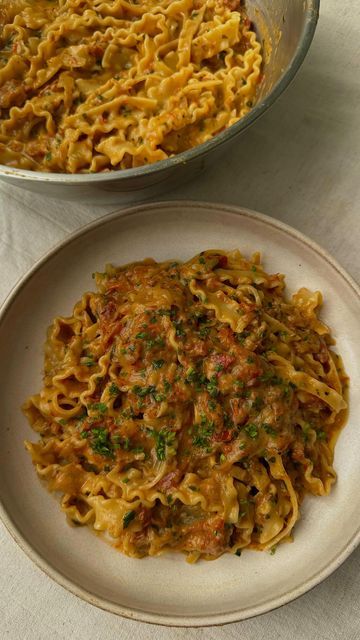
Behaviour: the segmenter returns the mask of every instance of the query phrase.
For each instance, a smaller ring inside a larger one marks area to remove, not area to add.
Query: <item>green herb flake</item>
[[[269,554],[270,552],[270,555],[274,555],[276,552],[276,546],[272,546],[274,547],[271,547]]]
[[[258,427],[254,424],[251,423],[247,425],[244,430],[251,439],[256,439],[258,436]]]
[[[250,332],[248,331],[244,331],[240,333],[236,333],[235,336],[237,340],[240,344],[243,344],[245,340],[250,334]]]
[[[199,333],[199,334],[201,338],[205,338],[209,335],[210,331],[210,327],[208,326],[204,326],[200,328]]]
[[[175,432],[167,430],[166,428],[162,428],[159,432],[154,429],[149,429],[148,431],[155,441],[155,449],[157,458],[159,461],[163,461],[169,456],[175,454],[177,444],[176,440],[176,436]]]
[[[120,392],[120,391],[118,387],[115,383],[111,383],[110,387],[109,388],[109,392],[110,396],[117,396]]]
[[[96,363],[92,358],[88,358],[81,361],[82,366],[83,365],[89,367],[95,366],[96,364]]]
[[[156,388],[154,385],[150,385],[146,387],[142,387],[139,385],[135,385],[132,389],[133,393],[137,395],[142,398],[147,396],[147,395],[156,393]]]
[[[194,431],[193,442],[192,440],[194,446],[208,450],[210,444],[210,440],[215,430],[215,426],[214,422],[208,421],[204,415],[199,426],[198,424],[193,425],[193,433]]]
[[[136,512],[133,510],[129,511],[123,516],[123,529],[126,529],[135,518],[136,516]]]
[[[186,333],[181,323],[177,323],[176,326],[175,333],[176,337],[182,338],[186,336]]]
[[[152,361],[152,365],[153,369],[157,370],[158,369],[162,368],[165,362],[163,359],[160,359]]]
[[[136,334],[135,338],[138,339],[144,340],[149,338],[149,334],[147,332],[143,331]]]
[[[274,436],[278,435],[277,434],[276,430],[271,427],[271,425],[264,423],[262,426],[265,431],[268,435]]]
[[[108,430],[102,427],[91,429],[91,446],[94,452],[105,457],[114,458],[113,445],[109,437]]]
[[[107,406],[106,404],[101,402],[96,402],[98,403],[93,403],[91,406],[90,404],[90,408],[95,411],[99,411],[101,413],[105,413],[107,410]]]
[[[154,338],[150,336],[149,335],[149,339],[147,339],[146,343],[146,347],[147,349],[151,349],[157,346],[162,347],[166,346],[165,345],[165,341],[159,336],[157,336]]]
[[[210,380],[206,385],[206,389],[211,397],[215,398],[219,394],[219,390],[217,386],[217,378],[216,376],[212,376]]]
[[[127,436],[126,435],[123,439],[123,441],[122,445],[124,450],[127,451],[130,449],[130,438]]]
[[[321,430],[316,432],[317,440],[322,441],[327,441],[327,436],[326,432]]]

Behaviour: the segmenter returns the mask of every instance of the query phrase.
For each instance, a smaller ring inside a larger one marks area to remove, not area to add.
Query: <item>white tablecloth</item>
[[[356,280],[360,281],[360,80],[359,69],[360,47],[360,0],[323,0],[319,26],[310,54],[295,81],[278,103],[238,144],[219,164],[196,181],[171,193],[170,198],[189,198],[239,204],[276,217],[301,230],[329,250]],[[0,638],[19,640],[60,640],[72,638],[79,640],[146,639],[153,636],[160,640],[169,638],[195,640],[205,639],[278,640],[330,640],[335,639],[360,640],[360,548],[355,552],[335,574],[305,596],[278,610],[255,619],[219,628],[192,630],[161,628],[125,620],[97,609],[74,597],[42,574],[18,548],[4,528],[0,525],[1,556],[0,561]],[[74,205],[45,199],[0,183],[0,301],[4,298],[18,278],[51,246],[78,227],[115,208]]]

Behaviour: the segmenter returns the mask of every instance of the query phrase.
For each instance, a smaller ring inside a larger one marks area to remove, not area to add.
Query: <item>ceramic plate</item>
[[[171,625],[198,626],[233,622],[271,610],[303,594],[335,570],[354,549],[360,539],[360,428],[360,322],[360,293],[354,282],[323,250],[297,232],[270,218],[239,208],[210,204],[178,202],[144,205],[122,211],[96,221],[68,239],[43,258],[17,286],[3,308],[0,320],[1,399],[0,493],[3,519],[10,532],[33,561],[58,583],[89,602],[112,612],[143,621]],[[323,291],[325,301],[322,317],[331,325],[351,381],[349,422],[338,440],[335,458],[338,481],[330,496],[323,498],[306,497],[301,518],[296,527],[294,544],[280,545],[274,557],[267,553],[244,552],[240,558],[228,554],[215,561],[189,565],[181,554],[138,560],[124,557],[85,528],[69,528],[55,498],[41,486],[23,445],[24,439],[35,437],[19,409],[27,395],[39,389],[41,383],[42,351],[46,328],[54,316],[70,314],[74,303],[84,291],[93,287],[92,272],[103,269],[106,262],[121,264],[151,256],[159,260],[173,258],[186,259],[206,248],[239,249],[246,254],[260,249],[267,271],[286,273],[289,292],[302,286]]]

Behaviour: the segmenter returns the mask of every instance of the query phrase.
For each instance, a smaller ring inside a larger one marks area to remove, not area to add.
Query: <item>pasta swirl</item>
[[[99,292],[84,294],[69,317],[57,317],[49,328],[45,351],[44,388],[25,403],[24,412],[41,440],[26,444],[38,473],[50,490],[61,494],[61,505],[71,523],[89,526],[112,541],[118,549],[131,556],[157,555],[165,550],[184,551],[190,561],[215,558],[227,551],[239,555],[242,549],[272,550],[281,542],[290,540],[305,493],[328,495],[337,476],[332,466],[335,440],[346,416],[346,379],[339,356],[330,348],[333,342],[328,328],[316,316],[322,301],[321,295],[303,288],[289,300],[284,295],[284,275],[266,273],[257,253],[248,261],[237,251],[228,252],[211,250],[203,252],[183,264],[172,261],[157,263],[151,259],[117,268],[109,265],[103,273],[94,274]]]

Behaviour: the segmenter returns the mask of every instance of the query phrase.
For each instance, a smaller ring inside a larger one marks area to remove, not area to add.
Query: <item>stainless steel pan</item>
[[[61,174],[36,172],[10,168],[0,164],[0,178],[16,186],[59,199],[98,203],[126,203],[149,198],[193,178],[219,157],[229,145],[235,141],[250,126],[275,102],[294,77],[305,57],[312,41],[318,18],[320,0],[247,0],[248,14],[256,26],[257,31],[264,44],[265,57],[264,68],[265,79],[258,102],[247,116],[209,141],[192,149],[171,158],[149,165],[127,170],[123,170],[102,174]]]

